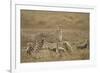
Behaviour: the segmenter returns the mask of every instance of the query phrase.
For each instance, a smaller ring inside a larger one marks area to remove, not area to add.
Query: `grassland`
[[[88,60],[90,55],[90,48],[78,49],[77,46],[83,44],[85,40],[89,40],[89,13],[80,13],[76,12],[78,13],[72,12],[60,12],[42,11],[26,10],[21,10],[21,63],[39,62],[54,61],[66,61],[71,60],[69,61],[76,60]],[[68,41],[71,45],[73,48],[73,52],[70,53],[67,51],[60,54],[56,54],[55,52],[51,51],[46,48],[41,48],[39,52],[32,55],[33,56],[27,55],[27,54],[25,50],[26,44],[31,41],[34,41],[35,34],[36,35],[40,33],[44,33],[43,32],[50,34],[55,34],[51,36],[47,35],[49,36],[47,38],[48,42],[56,41],[55,38],[56,37],[58,36],[55,33],[58,24],[60,24],[62,25],[63,35],[62,33],[63,39],[64,41]]]

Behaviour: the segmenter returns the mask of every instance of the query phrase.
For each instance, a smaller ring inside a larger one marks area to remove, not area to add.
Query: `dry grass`
[[[79,50],[73,50],[75,51],[71,53],[65,52],[58,54],[52,51],[45,49],[43,50],[41,50],[37,53],[30,55],[28,55],[24,50],[22,53],[21,57],[21,61],[22,63],[27,62],[39,62],[52,61],[61,61],[74,60],[85,60],[89,59],[89,49]]]
[[[21,10],[21,63],[37,62],[54,61],[59,61],[76,60],[85,60],[89,59],[90,55],[89,57],[90,53],[89,48],[79,49],[77,49],[77,46],[83,43],[85,39],[89,39],[89,14],[87,13],[80,13],[64,12],[57,12],[41,11],[37,11],[25,10]],[[38,53],[33,53],[32,56],[27,54],[24,47],[26,47],[27,42],[33,41],[37,39],[37,40],[40,38],[34,35],[38,35],[40,33],[45,33],[46,35],[46,40],[49,42],[55,42],[56,40],[57,35],[55,33],[58,24],[62,24],[63,34],[63,39],[64,41],[68,41],[72,46],[73,48],[73,52],[69,53],[68,51],[62,53],[58,53],[58,54],[54,52],[49,50],[46,48],[41,48]]]

